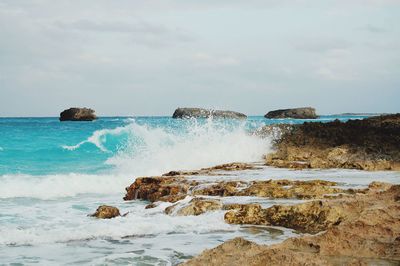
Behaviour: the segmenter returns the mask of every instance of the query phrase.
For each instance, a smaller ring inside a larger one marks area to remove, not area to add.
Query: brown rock
[[[199,197],[201,198],[193,198],[189,203],[182,206],[181,204],[175,204],[165,209],[165,213],[170,215],[175,214],[179,216],[187,216],[192,215],[197,216],[209,211],[213,211],[222,209],[222,204],[220,200],[212,199],[207,199],[203,198]]]
[[[246,119],[247,117],[246,115],[237,112],[231,111],[211,110],[199,108],[179,108],[177,109],[176,109],[172,117],[175,118],[207,118],[212,117],[219,118],[240,119]]]
[[[123,200],[132,200],[139,199],[148,200],[152,202],[159,201],[164,201],[175,202],[185,197],[188,191],[188,188],[195,183],[190,183],[182,177],[144,177],[136,178],[135,182],[125,189],[127,192]]]
[[[94,110],[87,108],[70,108],[60,113],[60,117],[59,120],[62,121],[91,121],[97,119],[97,117]]]
[[[369,118],[362,120],[350,120],[344,123],[338,120],[327,123],[315,122],[317,123],[306,123],[299,125],[290,125],[291,129],[285,128],[285,129],[275,143],[276,152],[266,156],[266,164],[274,166],[292,168],[344,168],[370,170],[400,170],[400,114],[396,114]],[[271,132],[270,128],[263,130],[266,132]],[[282,128],[281,124],[278,128]]]
[[[364,195],[356,195],[351,199],[336,200],[332,201],[332,207],[336,207],[338,211],[345,213],[340,224],[334,224],[328,227],[326,231],[316,235],[291,238],[280,244],[268,246],[260,245],[238,238],[228,241],[213,249],[205,251],[182,265],[316,265],[400,265],[400,202],[395,200],[400,198],[400,185],[395,185],[384,191],[371,189]]]
[[[114,218],[121,215],[118,208],[112,206],[102,205],[103,206],[99,206],[94,214],[90,215],[90,216],[102,219],[109,219]]]
[[[315,119],[319,117],[316,115],[316,111],[314,108],[310,107],[303,107],[301,108],[283,109],[271,111],[266,114],[265,117],[268,118],[285,118],[304,119]]]

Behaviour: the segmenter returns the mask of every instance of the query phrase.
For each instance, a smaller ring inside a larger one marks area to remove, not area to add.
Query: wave
[[[259,161],[265,153],[269,152],[270,144],[268,139],[263,139],[248,131],[245,123],[233,122],[209,119],[201,121],[195,119],[189,120],[175,120],[170,124],[156,125],[140,124],[130,118],[128,125],[111,129],[96,130],[89,138],[73,146],[63,146],[63,148],[72,151],[82,148],[84,144],[91,143],[104,152],[113,153],[105,163],[109,165],[115,166],[118,174],[143,175],[158,175],[170,170],[187,169],[193,169],[237,161],[246,162]],[[117,152],[109,148],[112,137],[119,137]]]
[[[118,173],[128,173],[136,175],[158,175],[171,170],[190,170],[219,164],[239,161],[242,162],[249,162],[260,161],[263,155],[269,151],[271,142],[248,132],[245,123],[231,123],[209,119],[205,121],[199,121],[194,119],[181,121],[178,129],[171,127],[151,127],[147,125],[140,125],[134,122],[129,125],[129,135],[127,145],[116,154],[108,159],[106,163],[115,166]]]
[[[211,119],[203,121],[189,120],[169,121],[168,123],[151,125],[138,123],[134,120],[129,120],[127,125],[111,129],[103,129],[93,132],[91,136],[75,145],[63,147],[73,152],[85,151],[84,143],[91,143],[101,150],[109,154],[108,158],[103,163],[108,164],[109,174],[81,174],[77,173],[34,176],[28,175],[6,175],[0,176],[0,198],[27,197],[46,199],[75,196],[79,194],[90,193],[123,193],[124,187],[128,186],[138,176],[160,175],[171,170],[192,170],[224,163],[235,162],[247,162],[260,161],[263,155],[269,151],[270,141],[250,133],[247,129],[245,123],[239,122],[215,121]],[[118,149],[113,149],[116,145]]]
[[[131,181],[129,177],[110,175],[94,175],[76,174],[72,173],[70,174],[48,175],[43,176],[21,175],[6,175],[0,176],[0,198],[13,198],[24,197],[35,198],[45,200],[66,197],[71,197],[76,195],[89,193],[102,194],[110,194],[123,193],[123,188]]]
[[[81,147],[83,145],[87,143],[89,143],[93,144],[102,151],[105,152],[111,152],[102,144],[105,142],[104,137],[108,135],[112,135],[117,136],[129,130],[129,128],[125,127],[118,127],[114,129],[104,129],[95,131],[89,138],[83,141],[82,141],[75,145],[70,146],[66,145],[62,145],[62,148],[68,150],[72,151],[77,149]]]

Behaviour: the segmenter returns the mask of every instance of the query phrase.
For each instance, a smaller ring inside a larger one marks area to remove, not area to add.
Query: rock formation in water
[[[282,243],[268,246],[256,244],[241,238],[235,238],[215,248],[206,251],[182,265],[313,265],[400,265],[400,185],[389,185],[372,183],[366,193],[329,201],[301,204],[296,207],[286,206],[275,208],[272,212],[273,217],[270,217],[271,213],[264,213],[262,208],[258,205],[247,205],[246,215],[240,216],[240,222],[253,223],[257,221],[267,224],[272,220],[278,221],[277,225],[299,228],[306,232],[321,232],[316,235],[307,235],[295,238],[290,238]]]
[[[87,108],[69,108],[60,113],[60,117],[59,120],[62,121],[91,121],[97,119],[97,117],[94,110]]]
[[[246,119],[247,117],[246,115],[238,112],[231,111],[213,110],[198,108],[179,108],[177,109],[176,109],[172,117],[175,118],[207,118],[211,117],[216,118],[240,119]]]
[[[187,216],[192,215],[197,216],[209,211],[221,210],[223,205],[221,201],[217,199],[209,199],[198,197],[200,198],[193,198],[189,203],[181,205],[182,204],[175,204],[165,209],[165,213],[171,215],[183,216]]]
[[[303,119],[315,119],[319,117],[316,115],[316,111],[314,108],[310,107],[303,107],[301,108],[283,109],[271,111],[266,114],[265,117],[270,119],[277,118],[284,118]]]
[[[89,216],[95,217],[101,219],[109,219],[114,218],[120,216],[120,212],[118,208],[112,206],[102,205],[103,206],[99,206],[94,214],[93,214]]]
[[[400,170],[400,114],[378,116],[360,120],[350,120],[346,122],[335,121],[326,123],[316,122],[309,122],[299,125],[288,125],[279,127],[280,134],[274,134],[278,136],[275,144],[276,152],[267,155],[266,160],[267,164],[273,166],[289,168],[345,168],[371,170]],[[273,131],[271,126],[267,126],[264,130],[265,134],[269,134]]]

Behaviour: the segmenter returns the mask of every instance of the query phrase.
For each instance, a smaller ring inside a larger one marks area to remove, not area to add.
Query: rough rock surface
[[[112,206],[102,205],[103,206],[99,206],[94,214],[90,215],[90,216],[102,219],[109,219],[114,218],[120,216],[120,212],[118,208]]]
[[[400,170],[400,114],[395,114],[368,118],[361,120],[351,120],[345,123],[338,120],[327,123],[305,123],[301,125],[296,125],[284,130],[281,136],[275,143],[276,152],[266,156],[266,163],[273,166],[291,168],[345,168],[369,170]],[[270,129],[264,131],[267,133]]]
[[[200,170],[192,171],[171,171],[167,173],[163,174],[163,176],[185,176],[204,175],[218,175],[219,170],[220,171],[237,171],[248,170],[257,169],[257,168],[254,164],[244,163],[235,162],[233,163],[229,163],[201,169]]]
[[[176,109],[172,117],[175,118],[207,118],[211,117],[220,118],[243,119],[246,119],[247,117],[246,115],[241,113],[232,111],[212,110],[205,109],[199,108],[179,108],[177,109]]]
[[[60,117],[59,120],[62,121],[91,121],[97,119],[97,117],[94,110],[87,108],[69,108],[60,113]]]
[[[222,209],[222,204],[220,200],[214,199],[207,199],[199,197],[200,198],[194,198],[187,204],[182,205],[178,203],[166,208],[164,213],[171,215],[183,216],[187,216],[192,215],[197,216],[209,211],[220,210]]]
[[[351,198],[331,201],[331,206],[341,217],[340,223],[334,223],[326,227],[322,227],[318,230],[327,230],[316,235],[291,238],[280,244],[268,246],[260,245],[238,238],[228,241],[213,249],[205,251],[182,265],[308,265],[400,265],[400,185],[387,186],[374,182],[366,194],[355,195]],[[258,213],[259,209],[253,207],[253,212]]]
[[[301,108],[283,109],[271,111],[266,114],[265,117],[268,118],[284,118],[305,119],[315,119],[318,117],[314,108],[308,107],[303,107]]]
[[[324,196],[328,194],[345,193],[353,193],[353,190],[347,190],[335,187],[337,184],[334,182],[319,180],[302,181],[280,180],[269,180],[265,181],[253,181],[249,183],[241,181],[224,181],[214,184],[208,185],[204,184],[192,189],[192,194],[196,195],[219,196],[251,196],[275,198],[284,198],[288,199],[292,198],[301,199],[309,199],[324,198]]]
[[[137,199],[148,200],[152,202],[158,201],[162,201],[175,202],[185,198],[188,192],[189,187],[195,185],[197,182],[188,182],[185,178],[178,176],[172,177],[144,177],[136,178],[135,182],[125,189],[127,192],[123,200],[135,200]]]

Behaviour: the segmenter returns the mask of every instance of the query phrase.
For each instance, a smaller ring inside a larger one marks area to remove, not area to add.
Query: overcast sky
[[[204,107],[235,110],[250,114],[263,114],[272,109],[289,107],[314,106],[320,114],[347,112],[400,112],[400,0],[313,0],[118,0],[0,0],[0,116],[57,116],[65,107],[84,106],[95,108],[99,115],[171,115],[176,107]]]

